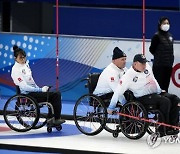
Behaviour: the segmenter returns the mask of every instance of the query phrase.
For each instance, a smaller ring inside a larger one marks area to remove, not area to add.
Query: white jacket
[[[15,84],[15,85],[19,86],[21,93],[26,94],[29,92],[41,92],[42,90],[42,88],[39,88],[36,84],[32,76],[32,73],[28,63],[27,61],[25,64],[20,64],[17,62],[15,62],[14,66],[12,68],[11,76]]]
[[[139,72],[135,71],[132,67],[128,70],[127,71],[125,75],[123,75],[115,91],[113,96],[112,97],[110,104],[111,107],[115,106],[119,98],[123,95],[125,91],[129,89],[130,90],[133,92],[134,96],[138,98],[139,97],[150,94],[154,93],[158,93],[158,95],[161,91],[161,89],[157,81],[154,76],[151,68],[149,64],[147,62],[146,64],[146,68],[144,72]]]
[[[105,94],[109,93],[114,92],[117,87],[117,86],[119,83],[120,79],[125,73],[127,69],[128,68],[120,69],[113,63],[112,63],[110,64],[104,69],[99,78],[98,81],[97,85],[93,93],[94,94],[100,96],[104,94]]]

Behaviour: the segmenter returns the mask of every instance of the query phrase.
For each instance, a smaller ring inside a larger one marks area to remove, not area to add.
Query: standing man
[[[94,94],[100,96],[107,94],[109,94],[110,99],[117,86],[120,80],[120,79],[125,73],[127,69],[125,66],[126,64],[126,54],[121,50],[117,47],[115,47],[113,51],[112,62],[104,69],[99,78],[98,81],[97,85],[93,93]],[[121,101],[121,103],[123,99],[125,100],[122,96]]]

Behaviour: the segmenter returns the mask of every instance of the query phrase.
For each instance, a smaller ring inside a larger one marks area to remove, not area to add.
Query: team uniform
[[[161,91],[161,90],[157,82],[154,77],[151,69],[149,65],[150,64],[146,64],[146,70],[143,72],[138,72],[133,69],[131,65],[131,67],[121,79],[117,87],[116,92],[113,96],[111,100],[111,104],[116,104],[118,100],[119,96],[123,95],[126,90],[131,90],[136,98],[146,95],[154,93],[160,93]],[[111,105],[114,106],[116,105]],[[145,79],[147,80],[144,80]]]
[[[42,88],[41,88],[38,86],[36,84],[32,76],[32,74],[31,70],[27,61],[26,62],[25,64],[21,64],[17,62],[16,61],[14,65],[12,68],[11,76],[15,84],[15,85],[19,86],[20,90],[22,94],[27,94],[33,97],[38,102],[43,102],[47,101],[47,92],[42,92]],[[60,92],[49,92],[49,100],[53,106],[55,115],[55,119],[59,119],[61,114],[61,96]]]
[[[178,102],[180,102],[178,97],[174,95],[170,95],[166,97],[162,95],[160,95],[161,91],[161,89],[152,72],[152,70],[148,63],[146,63],[146,68],[144,72],[141,72],[135,71],[133,67],[130,68],[122,77],[112,97],[109,107],[111,110],[115,108],[116,104],[119,99],[124,93],[127,90],[131,90],[138,101],[139,101],[143,104],[156,104],[165,117],[165,122],[173,125],[177,125],[179,120],[178,121],[179,115],[179,111],[177,107]]]
[[[94,94],[100,96],[104,95],[105,94],[114,92],[115,90],[116,89],[121,77],[124,75],[127,70],[127,68],[123,68],[121,69],[117,67],[114,63],[109,64],[105,69],[104,69],[99,78],[98,81],[97,85],[93,93]],[[121,102],[125,100],[124,97],[121,97],[120,100]]]
[[[11,76],[16,86],[17,85],[18,85],[20,89],[21,93],[26,94],[31,91],[32,92],[42,92],[42,88],[38,87],[35,82],[32,76],[32,73],[28,63],[27,61],[25,64],[20,64],[17,62],[15,62],[14,66],[12,68]]]

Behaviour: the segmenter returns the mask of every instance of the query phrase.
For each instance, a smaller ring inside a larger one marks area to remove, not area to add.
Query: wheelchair
[[[89,89],[89,93],[82,96],[77,100],[75,104],[73,113],[74,119],[76,126],[83,134],[91,136],[99,134],[103,129],[111,133],[116,138],[121,131],[127,138],[132,139],[138,139],[144,136],[147,131],[149,134],[156,133],[160,125],[157,125],[156,123],[164,120],[163,116],[160,111],[156,110],[156,106],[148,105],[149,106],[144,106],[139,102],[134,99],[134,97],[130,91],[126,91],[124,95],[127,101],[127,103],[123,105],[117,103],[116,109],[118,113],[113,114],[111,115],[107,113],[107,108],[109,105],[112,95],[98,96],[94,95],[93,92],[97,84],[98,79],[101,73],[93,73],[88,75],[86,87]],[[142,120],[143,119],[148,119],[149,122]],[[129,115],[127,116],[121,116],[123,115]]]
[[[52,127],[55,127],[59,132],[62,128],[62,126],[61,125],[55,126],[53,124],[54,119],[55,121],[53,114],[54,116],[54,110],[52,105],[48,101],[48,93],[51,87],[49,89],[47,93],[47,101],[45,102],[38,102],[33,98],[27,94],[21,94],[18,86],[16,86],[16,95],[13,96],[8,99],[4,106],[3,113],[4,119],[7,125],[13,130],[19,132],[26,132],[32,129],[38,129],[46,125],[47,125],[47,132],[50,133],[52,132]]]

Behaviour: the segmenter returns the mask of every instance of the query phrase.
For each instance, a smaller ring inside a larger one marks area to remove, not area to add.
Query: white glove
[[[49,88],[48,86],[43,86],[42,88],[42,92],[47,92]]]

